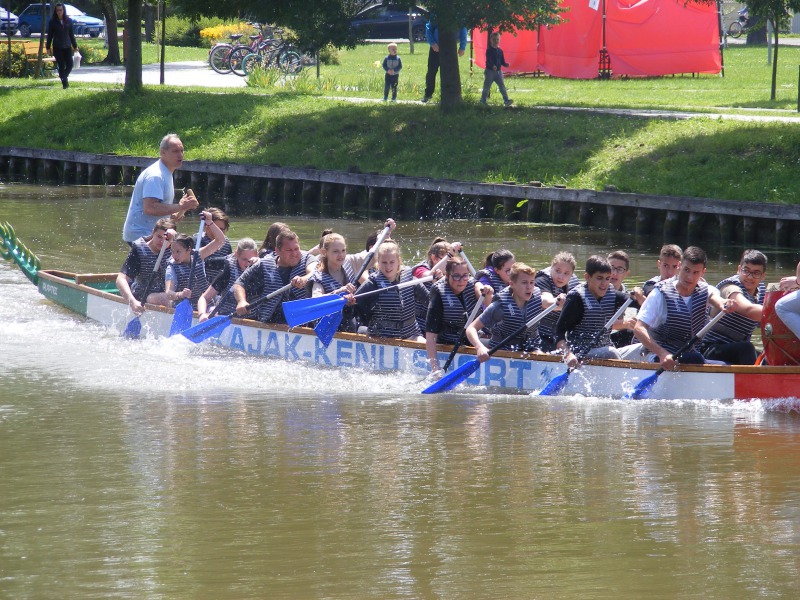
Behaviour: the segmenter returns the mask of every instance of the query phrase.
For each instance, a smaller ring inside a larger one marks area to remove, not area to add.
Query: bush
[[[319,57],[320,62],[325,65],[340,65],[339,50],[331,44],[328,44],[320,50]]]
[[[165,26],[165,40],[167,45],[187,47],[204,47],[209,48],[218,41],[224,41],[233,33],[256,34],[252,25],[238,21],[227,21],[214,17],[201,17],[196,22],[185,17],[175,16],[167,16]],[[159,21],[156,27],[156,41],[160,44],[161,26]]]
[[[96,44],[92,45],[87,43],[83,43],[83,39],[79,38],[77,39],[82,40],[78,42],[78,49],[82,57],[81,65],[94,64],[98,64],[105,60],[107,53],[106,49],[98,47]]]
[[[3,43],[0,47],[0,76],[5,77],[23,77],[26,71],[26,60],[24,52],[17,44],[12,45],[11,54],[11,67],[9,73],[8,48],[7,44]]]

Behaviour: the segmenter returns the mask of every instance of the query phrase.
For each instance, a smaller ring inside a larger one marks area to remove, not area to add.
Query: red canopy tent
[[[715,5],[684,4],[682,0],[563,0],[562,5],[570,9],[562,16],[568,21],[548,29],[542,27],[537,31],[521,31],[503,36],[501,46],[510,65],[506,72],[516,73],[541,71],[552,76],[579,79],[591,79],[600,76],[603,45],[603,10],[606,16],[605,46],[611,76],[654,76],[682,73],[719,73],[722,65],[718,14]],[[476,65],[485,67],[486,32],[475,29],[472,33]]]

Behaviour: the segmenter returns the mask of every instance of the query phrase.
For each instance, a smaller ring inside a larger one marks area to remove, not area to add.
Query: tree
[[[142,12],[142,4],[141,0],[128,0],[128,17],[125,32],[127,43],[125,90],[127,92],[136,92],[142,89],[142,34],[141,30]]]
[[[478,28],[496,30],[507,32],[518,30],[534,30],[542,26],[554,25],[561,21],[560,14],[565,11],[559,4],[559,0],[496,0],[488,3],[483,0],[430,0],[425,3],[437,25],[440,51],[441,109],[446,110],[453,109],[462,103],[460,75],[458,65],[457,44],[459,28],[466,26],[468,30]]]
[[[770,100],[776,100],[777,73],[779,42],[779,29],[788,25],[790,18],[790,14],[800,11],[800,0],[748,0],[747,4],[749,11],[761,16],[769,22],[774,36],[772,63],[772,72]]]
[[[114,0],[97,0],[106,22],[106,38],[108,45],[108,53],[104,62],[108,64],[115,65],[121,64],[117,24],[117,14]]]

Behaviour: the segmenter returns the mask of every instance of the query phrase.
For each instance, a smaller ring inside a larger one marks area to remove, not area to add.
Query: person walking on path
[[[73,67],[73,52],[77,52],[78,47],[74,34],[72,20],[68,17],[64,4],[58,2],[55,6],[54,13],[48,24],[46,46],[47,52],[52,54],[56,60],[58,72],[64,89],[69,88],[68,77]]]
[[[182,166],[184,147],[178,135],[170,132],[160,142],[160,159],[142,172],[137,178],[123,229],[123,240],[129,244],[139,238],[150,234],[156,222],[163,217],[172,216],[176,221],[182,219],[185,213],[198,207],[199,202],[191,191],[183,196],[177,205],[174,204],[175,190],[174,192],[173,172]]]
[[[424,95],[422,102],[427,103],[432,97],[435,90],[436,78],[439,71],[440,63],[438,31],[438,25],[431,19],[426,25],[426,38],[430,47],[428,58],[426,78],[426,85]],[[464,55],[467,43],[467,32],[466,27],[462,27],[459,31],[459,41],[458,56],[460,57]]]
[[[501,67],[508,67],[509,65],[505,60],[503,50],[499,47],[500,37],[499,32],[493,32],[490,37],[490,44],[486,50],[485,78],[482,95],[480,100],[481,104],[486,104],[492,84],[496,83],[503,98],[505,106],[509,106],[514,103],[508,96]]]

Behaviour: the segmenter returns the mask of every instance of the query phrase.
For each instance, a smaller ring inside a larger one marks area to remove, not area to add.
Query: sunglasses
[[[470,276],[468,273],[466,274],[450,274],[450,276],[454,281],[458,281],[467,280]]]

